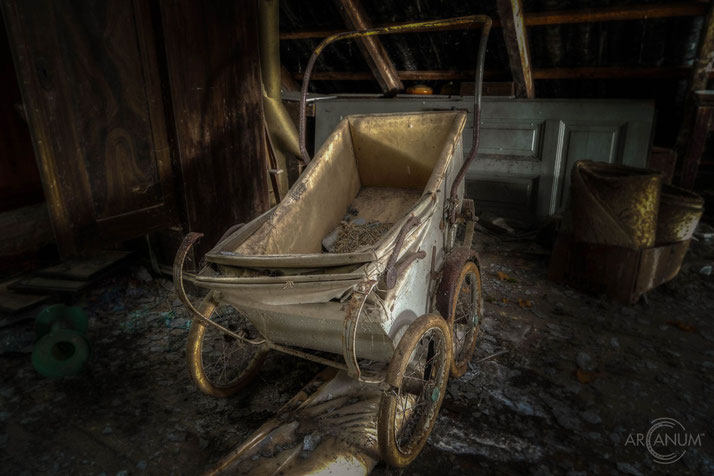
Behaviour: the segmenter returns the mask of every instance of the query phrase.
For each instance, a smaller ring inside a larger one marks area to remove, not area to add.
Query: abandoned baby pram
[[[196,310],[183,289],[182,269],[187,252],[201,234],[188,234],[175,260],[174,279],[179,296],[193,315],[187,354],[190,372],[201,391],[223,397],[242,389],[253,379],[269,350],[276,350],[346,371],[353,379],[383,387],[377,426],[379,446],[384,459],[393,466],[406,466],[417,456],[428,438],[445,394],[448,377],[463,375],[473,352],[482,311],[481,278],[478,261],[471,248],[474,222],[473,202],[463,198],[465,173],[478,148],[482,81],[486,43],[492,21],[487,16],[472,16],[336,34],[321,42],[310,59],[304,75],[300,108],[300,144],[303,162],[309,164],[282,202],[256,219],[229,232],[205,257],[207,264],[194,279],[197,285],[211,290]],[[475,78],[473,147],[464,161],[461,138],[467,117],[465,110],[346,116],[311,161],[305,147],[305,106],[310,75],[318,55],[333,41],[372,35],[449,29],[458,26],[481,25]],[[229,324],[219,322],[213,313],[221,302],[239,311]],[[206,328],[218,329],[224,337],[218,344],[206,345]],[[206,360],[217,352],[218,356],[211,364]],[[238,361],[228,369],[229,359]]]

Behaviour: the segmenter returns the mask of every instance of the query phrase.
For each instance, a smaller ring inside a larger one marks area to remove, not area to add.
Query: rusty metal
[[[473,200],[469,199],[465,199],[462,201],[461,212],[461,217],[465,222],[465,227],[464,238],[462,246],[471,247],[473,240],[475,224],[477,220],[475,212],[475,206]]]
[[[656,241],[658,245],[690,240],[703,213],[704,199],[700,196],[688,190],[670,185],[663,185],[660,202],[656,235]]]
[[[348,367],[343,363],[328,359],[306,352],[289,347],[277,344],[267,340],[267,344],[270,349],[274,350],[318,363],[336,369],[346,371]]]
[[[436,269],[436,246],[432,246],[431,260],[430,271],[429,275],[432,280],[437,280],[440,275],[440,274]]]
[[[422,250],[418,250],[418,251],[406,253],[396,264],[394,268],[395,284],[396,282],[396,278],[404,273],[414,261],[418,259],[422,259],[426,257],[426,251]]]
[[[473,15],[449,19],[410,23],[358,31],[338,33],[324,39],[313,52],[306,66],[301,89],[299,132],[299,143],[301,156],[306,165],[311,160],[306,148],[306,108],[308,89],[311,73],[318,57],[325,48],[333,42],[346,39],[367,37],[386,34],[396,34],[412,32],[439,31],[459,26],[467,27],[475,24],[482,25],[481,35],[477,55],[477,63],[475,77],[476,86],[474,97],[474,140],[472,149],[459,173],[451,194],[452,202],[456,199],[456,191],[470,163],[476,155],[480,127],[481,91],[487,38],[492,24],[491,18],[484,15]]]
[[[385,382],[391,386],[391,390],[384,393],[381,398],[378,422],[378,440],[382,457],[390,466],[403,467],[412,462],[422,449],[436,420],[439,408],[445,395],[453,349],[449,327],[442,317],[434,314],[424,314],[415,320],[409,327],[400,341],[388,368]],[[417,379],[426,381],[423,387],[409,385],[408,381]],[[428,352],[418,352],[419,347]],[[416,425],[408,424],[416,420]],[[418,392],[417,397],[411,392]],[[406,430],[406,435],[399,430]]]
[[[411,216],[401,229],[395,242],[393,251],[390,257],[385,270],[385,282],[387,289],[391,289],[395,286],[397,279],[400,273],[397,267],[397,261],[407,233],[419,224],[419,220],[416,216]],[[416,258],[411,258],[410,263]],[[425,254],[420,257],[424,258]]]
[[[436,295],[436,300],[435,305],[438,312],[445,318],[451,315],[453,299],[458,278],[463,264],[469,261],[473,261],[480,267],[477,252],[469,247],[462,246],[454,248],[447,256],[444,264],[442,268],[442,275]],[[482,315],[484,309],[480,308],[479,311]]]
[[[369,280],[356,285],[346,310],[346,314],[344,320],[344,330],[342,338],[343,350],[343,355],[348,375],[353,378],[362,381],[361,374],[361,370],[357,359],[356,346],[357,326],[365,303],[369,295],[377,284],[377,280]]]
[[[577,161],[573,167],[572,174],[572,209],[573,235],[577,241],[617,246],[634,249],[648,248],[654,246],[663,173],[657,171],[592,161]]]
[[[186,294],[183,282],[183,272],[184,262],[191,247],[204,235],[200,233],[190,232],[184,239],[176,255],[173,267],[173,277],[174,285],[178,298],[186,307],[193,316],[193,318],[197,319],[203,324],[214,328],[224,333],[249,344],[258,345],[264,344],[267,340],[254,340],[248,339],[220,325],[206,317],[193,306]],[[210,294],[205,300],[214,299]]]

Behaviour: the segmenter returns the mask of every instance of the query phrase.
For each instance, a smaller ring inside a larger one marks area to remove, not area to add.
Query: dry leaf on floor
[[[496,274],[497,278],[502,281],[505,281],[513,283],[517,282],[516,278],[511,277],[507,274],[500,271],[499,270]]]
[[[522,308],[530,308],[533,306],[533,302],[531,300],[527,300],[519,298],[518,301],[518,305]]]
[[[504,304],[508,302],[508,298],[504,298],[506,297],[502,298],[501,300]]]
[[[666,323],[673,326],[678,328],[683,331],[692,333],[696,332],[696,328],[693,326],[684,322],[680,321],[667,321]]]
[[[578,381],[582,384],[587,384],[591,382],[595,379],[595,374],[584,371],[581,369],[579,367],[576,371],[576,377]]]

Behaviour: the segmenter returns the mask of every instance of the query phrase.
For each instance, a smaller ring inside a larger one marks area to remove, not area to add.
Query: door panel
[[[3,11],[10,35],[38,163],[58,244],[63,254],[71,254],[88,247],[101,247],[108,241],[120,241],[146,233],[151,230],[178,224],[172,182],[172,172],[158,70],[152,17],[148,2],[113,0],[98,2],[54,2],[50,0],[11,0],[3,3]]]
[[[561,167],[559,171],[559,178],[554,191],[557,198],[551,204],[551,213],[566,206],[571,184],[571,173],[573,164],[579,160],[590,160],[611,163],[622,163],[622,145],[626,137],[625,133],[627,125],[622,123],[579,122],[573,121],[562,124],[562,152]]]

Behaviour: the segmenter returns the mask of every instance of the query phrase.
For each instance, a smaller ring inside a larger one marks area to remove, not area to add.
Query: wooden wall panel
[[[24,112],[8,38],[4,28],[0,28],[0,95],[0,154],[0,213],[23,206],[42,202],[43,198],[40,175],[35,160],[28,126],[23,118]]]
[[[2,7],[11,42],[40,171],[56,238],[63,254],[77,253],[87,247],[101,247],[105,241],[119,241],[143,234],[150,230],[178,224],[173,187],[171,164],[157,63],[152,15],[147,1],[110,0],[98,2],[54,2],[50,0],[3,0]]]
[[[160,3],[164,42],[175,126],[175,138],[182,176],[187,230],[206,234],[195,250],[199,257],[214,245],[230,225],[247,221],[268,208],[269,202],[263,127],[258,38],[257,3],[253,1],[226,1],[199,2],[188,0],[165,0]]]

